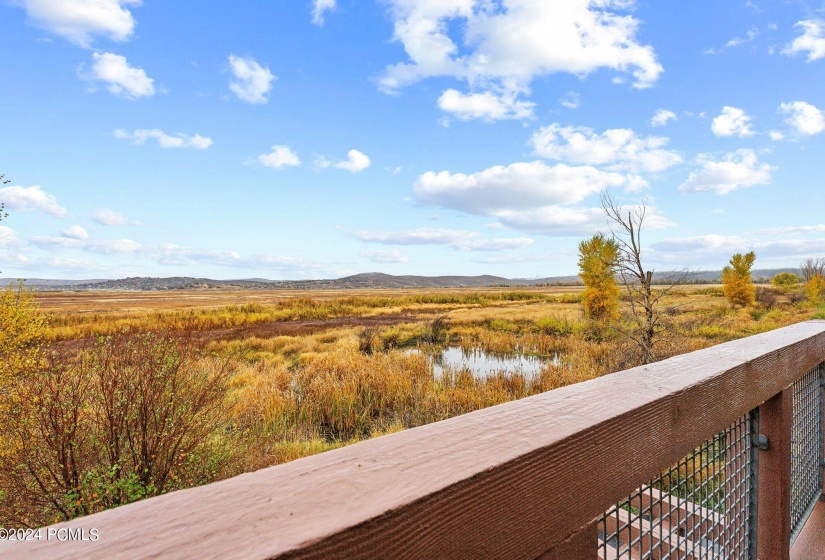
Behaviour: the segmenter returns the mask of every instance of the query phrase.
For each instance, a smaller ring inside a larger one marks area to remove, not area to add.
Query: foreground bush
[[[121,335],[102,339],[78,352],[52,352],[40,368],[19,377],[4,395],[0,420],[0,526],[38,526],[91,513],[180,488],[211,481],[219,475],[223,454],[217,436],[228,411],[225,396],[228,373],[224,363],[201,358],[201,348],[186,334],[151,333],[134,336]]]

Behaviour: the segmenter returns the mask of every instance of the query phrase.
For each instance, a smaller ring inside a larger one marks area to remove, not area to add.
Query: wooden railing
[[[809,321],[431,424],[200,487],[168,494],[50,527],[53,533],[96,529],[97,540],[48,540],[0,543],[0,558],[39,558],[230,558],[234,559],[329,558],[487,558],[565,560],[596,559],[597,522],[606,510],[753,409],[759,409],[759,431],[770,444],[758,453],[758,513],[754,529],[760,560],[787,560],[790,540],[791,385],[825,359],[825,321]]]

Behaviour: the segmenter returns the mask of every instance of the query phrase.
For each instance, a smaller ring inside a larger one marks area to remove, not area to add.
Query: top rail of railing
[[[511,402],[189,490],[179,491],[57,525],[51,529],[97,529],[98,540],[64,542],[57,539],[0,544],[2,558],[251,558],[534,558],[552,555],[594,519],[640,484],[667,468],[698,444],[778,393],[825,359],[825,321],[809,321]]]

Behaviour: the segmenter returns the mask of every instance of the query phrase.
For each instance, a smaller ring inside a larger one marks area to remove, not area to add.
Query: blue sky
[[[804,257],[825,255],[822,176],[825,141],[825,4],[804,1],[480,0],[316,0],[312,1],[0,0],[0,119],[0,170],[11,182],[0,187],[0,198],[11,215],[0,224],[0,269],[5,277],[88,278],[185,275],[218,278],[321,278],[378,270],[393,274],[494,274],[513,278],[574,274],[578,241],[607,227],[598,194],[608,188],[629,207],[646,200],[645,259],[653,268],[720,268],[734,252],[756,250],[758,268],[794,266]]]

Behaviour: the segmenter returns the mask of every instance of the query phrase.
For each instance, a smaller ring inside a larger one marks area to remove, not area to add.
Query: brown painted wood
[[[768,449],[759,451],[758,478],[758,495],[757,556],[759,560],[789,560],[791,528],[790,512],[791,476],[791,440],[793,405],[793,389],[789,387],[764,403],[759,409],[759,433],[768,437]]]
[[[825,560],[825,496],[816,505],[802,530],[797,537],[792,547],[790,556],[791,560]]]
[[[597,560],[598,530],[598,520],[594,519],[592,522],[548,552],[538,557],[536,560]]]
[[[533,559],[557,546],[648,479],[667,468],[697,445],[786,387],[825,358],[825,321],[802,323],[435,423],[208,485],[139,502],[57,526],[96,528],[101,536],[97,542],[35,542],[20,544],[0,543],[0,557],[65,559],[212,558],[262,559],[281,558],[483,558]]]

